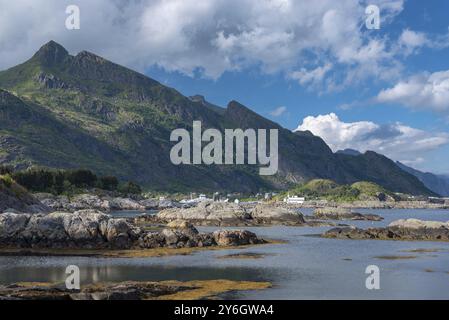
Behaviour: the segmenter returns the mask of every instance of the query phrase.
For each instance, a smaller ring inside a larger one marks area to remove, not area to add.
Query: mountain
[[[438,175],[426,172],[423,172],[412,168],[405,165],[400,162],[396,162],[399,167],[403,170],[417,177],[427,188],[441,196],[448,197],[449,195],[449,177],[442,175]]]
[[[174,89],[167,87],[144,75],[118,65],[85,50],[73,56],[53,40],[41,47],[28,61],[0,73],[0,164],[10,164],[17,168],[40,166],[63,168],[81,167],[93,170],[99,174],[111,174],[123,179],[133,180],[150,189],[163,190],[217,190],[250,191],[283,188],[316,178],[331,179],[340,184],[351,184],[358,181],[371,181],[393,191],[415,194],[433,194],[418,179],[397,167],[393,161],[375,153],[352,156],[333,153],[323,140],[309,132],[292,132],[261,116],[236,101],[232,101],[224,108],[211,104],[203,96],[185,97]],[[188,165],[176,166],[171,163],[169,156],[173,143],[168,140],[172,130],[178,128],[190,130],[194,120],[202,121],[202,129],[215,128],[223,132],[227,128],[279,129],[279,170],[277,175],[266,177],[258,175],[258,166],[224,166]]]

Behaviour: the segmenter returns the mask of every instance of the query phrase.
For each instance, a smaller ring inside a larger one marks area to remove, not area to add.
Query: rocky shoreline
[[[266,243],[264,239],[259,239],[254,233],[244,230],[218,230],[212,233],[201,233],[186,221],[173,221],[160,231],[146,231],[123,219],[115,219],[99,211],[91,210],[81,210],[73,213],[61,212],[55,212],[48,214],[28,214],[4,213],[0,215],[0,248],[42,249],[46,248],[57,249],[114,249],[118,250],[129,249],[180,248],[226,246],[235,246]]]
[[[391,201],[369,200],[364,201],[344,202],[338,202],[323,200],[310,200],[304,202],[301,206],[285,204],[279,202],[278,205],[293,208],[299,207],[306,208],[314,208],[335,207],[349,209],[449,209],[449,203],[431,203],[427,201]]]
[[[376,228],[362,229],[351,226],[334,228],[321,235],[325,238],[361,240],[365,239],[376,240],[392,240],[415,241],[449,241],[449,222],[425,221],[414,219],[408,219],[406,220],[398,220],[391,223],[386,228]]]
[[[44,211],[73,211],[91,209],[101,210],[106,212],[117,210],[133,210],[137,211],[175,209],[183,209],[198,206],[194,204],[182,204],[174,200],[147,199],[140,197],[119,197],[107,194],[102,195],[91,193],[80,194],[70,197],[63,195],[56,196],[48,193],[37,193],[32,196],[39,201],[35,202],[41,205],[37,208]],[[445,203],[431,203],[427,201],[388,201],[372,200],[348,202],[336,202],[324,200],[309,200],[300,205],[289,204],[282,202],[270,202],[270,206],[287,210],[297,210],[303,208],[312,208],[316,209],[331,208],[345,209],[349,210],[354,209],[449,209],[449,204]],[[248,207],[255,205],[242,203],[237,206]],[[233,203],[225,203],[232,207]],[[261,202],[259,204],[269,204]]]

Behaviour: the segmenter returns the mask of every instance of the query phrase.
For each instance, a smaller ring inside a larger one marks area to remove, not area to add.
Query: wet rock
[[[257,238],[256,234],[246,230],[218,230],[213,233],[214,241],[220,246],[236,246],[254,244],[259,244],[264,242]]]
[[[326,238],[349,239],[363,239],[386,240],[428,241],[449,241],[449,224],[432,221],[424,221],[413,219],[407,220],[400,220],[393,222],[386,228],[375,228],[363,229],[352,227],[334,228],[324,233],[322,236]]]
[[[173,229],[181,230],[183,233],[188,235],[192,237],[196,236],[199,232],[198,231],[190,222],[183,220],[174,220],[167,224],[167,227]]]
[[[359,220],[380,221],[384,219],[380,216],[372,214],[362,214],[354,212],[350,209],[335,207],[326,207],[324,208],[319,208],[315,209],[314,214],[314,218],[325,220]]]
[[[274,224],[278,223],[289,222],[299,224],[305,223],[303,214],[297,211],[291,209],[265,204],[259,204],[254,207],[250,213],[252,219],[256,220],[261,224]]]

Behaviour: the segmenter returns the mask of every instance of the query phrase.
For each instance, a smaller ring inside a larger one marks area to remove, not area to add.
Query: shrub
[[[0,166],[0,175],[4,175],[9,174],[11,175],[13,172],[13,168],[11,166],[1,165]]]
[[[133,182],[130,181],[120,185],[118,191],[125,194],[141,194],[142,192],[142,191],[141,187],[137,184]]]
[[[92,171],[88,170],[80,169],[78,170],[71,170],[66,172],[66,179],[73,185],[77,187],[94,187],[97,180],[97,177]]]
[[[99,179],[98,187],[105,190],[113,191],[117,190],[119,183],[119,182],[117,178],[113,176],[104,176]]]

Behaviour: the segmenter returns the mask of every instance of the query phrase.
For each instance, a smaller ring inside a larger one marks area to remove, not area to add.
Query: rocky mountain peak
[[[86,61],[97,63],[106,63],[107,61],[107,60],[95,54],[88,51],[80,51],[75,57],[77,60],[81,60]]]
[[[52,66],[64,62],[69,55],[68,51],[64,47],[52,40],[44,45],[34,54],[33,59],[38,59],[43,65],[48,66]]]

